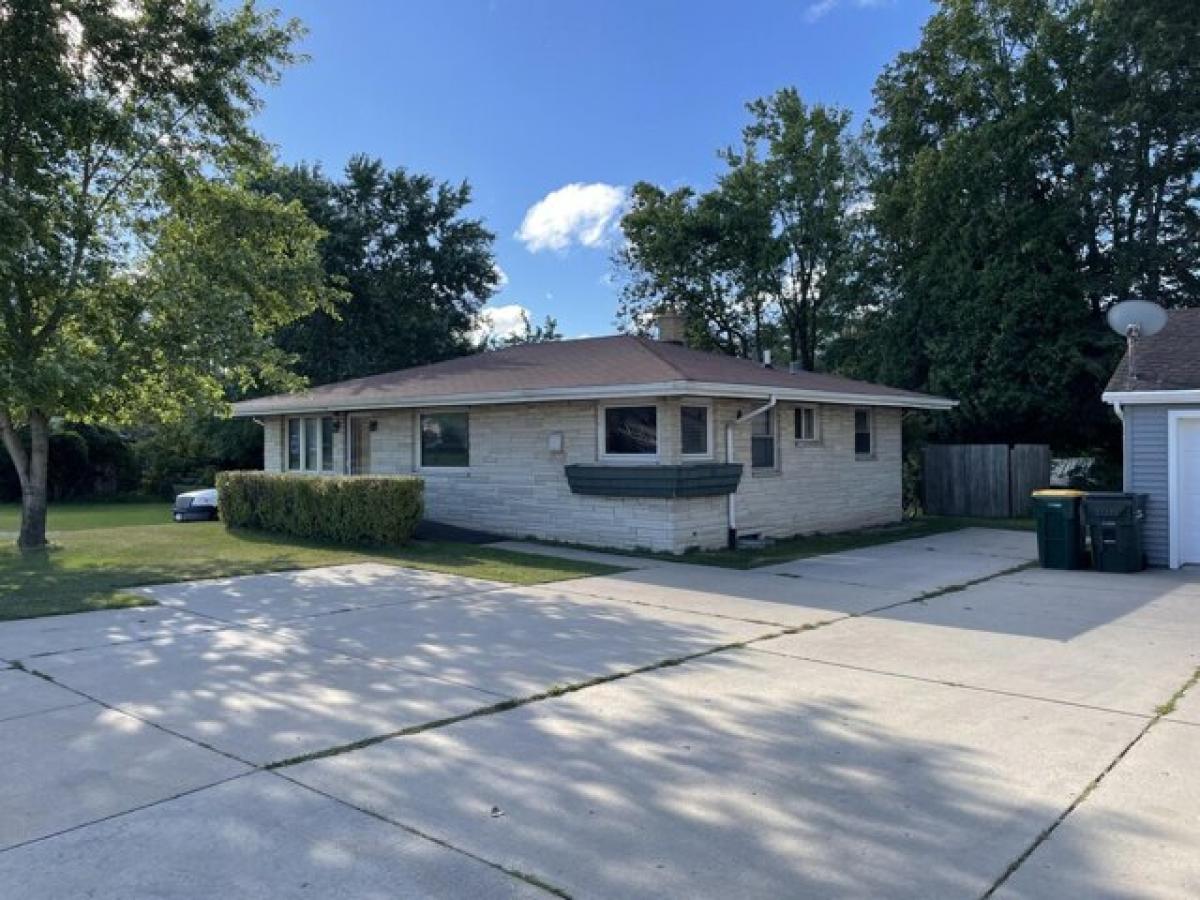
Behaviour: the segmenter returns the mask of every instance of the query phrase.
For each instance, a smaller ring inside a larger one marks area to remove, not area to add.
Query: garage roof
[[[936,409],[950,409],[956,401],[822,373],[777,370],[749,361],[636,336],[616,336],[520,345],[423,366],[313,388],[303,392],[254,399],[234,404],[234,415],[245,417],[288,413],[424,406],[529,402],[553,400],[643,396],[705,396],[764,397],[772,393],[781,399]]]
[[[1105,394],[1135,392],[1172,391],[1188,391],[1200,389],[1200,308],[1167,310],[1167,324],[1159,333],[1139,339],[1136,346],[1136,378],[1130,379],[1128,353],[1120,362],[1108,384]]]

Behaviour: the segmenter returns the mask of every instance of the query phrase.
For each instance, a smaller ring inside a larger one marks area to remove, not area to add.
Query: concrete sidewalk
[[[1200,894],[1200,689],[1185,690],[1200,663],[1200,576],[1185,572],[1114,576],[1021,569],[1034,551],[1029,533],[969,530],[744,572],[658,562],[624,573],[526,589],[372,564],[153,588],[164,606],[1,624],[0,711],[0,881],[28,899],[82,896],[415,897],[539,896],[612,897],[939,897],[1186,896]]]

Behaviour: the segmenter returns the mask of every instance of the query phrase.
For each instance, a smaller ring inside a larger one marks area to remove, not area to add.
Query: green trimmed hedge
[[[248,528],[349,545],[399,545],[409,540],[423,513],[423,480],[407,476],[319,476],[240,471],[218,473],[216,478],[220,516],[227,528]]]

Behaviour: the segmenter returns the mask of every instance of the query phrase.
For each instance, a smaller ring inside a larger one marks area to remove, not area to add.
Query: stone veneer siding
[[[679,552],[692,547],[717,548],[726,544],[726,497],[671,499],[594,497],[571,494],[562,468],[569,463],[600,463],[598,437],[601,404],[595,400],[470,407],[470,470],[419,470],[425,481],[427,518],[518,537],[533,537],[599,546]],[[854,455],[853,406],[819,405],[819,441],[803,444],[794,440],[794,404],[780,403],[775,410],[779,469],[767,472],[750,469],[750,423],[735,428],[734,461],[746,464],[736,498],[739,533],[783,537],[809,532],[842,530],[895,521],[901,517],[901,410],[874,408],[875,454],[864,461]],[[379,424],[371,436],[372,472],[379,474],[412,474],[416,469],[416,410],[383,410],[367,414]],[[678,399],[659,399],[659,463],[679,463]],[[725,423],[761,404],[757,401],[713,400],[712,460],[725,461]],[[264,464],[268,471],[282,471],[284,423],[280,417],[265,418]],[[335,471],[342,472],[347,426],[335,434]],[[563,433],[563,453],[550,452],[548,440],[553,432]],[[604,405],[645,405],[653,401],[604,401]]]

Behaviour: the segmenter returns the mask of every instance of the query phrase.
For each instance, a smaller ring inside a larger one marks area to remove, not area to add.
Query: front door
[[[371,470],[371,449],[370,444],[371,438],[370,419],[363,417],[351,417],[349,430],[350,444],[350,475],[369,474]]]
[[[1200,564],[1200,418],[1179,418],[1177,425],[1176,444],[1177,478],[1176,493],[1171,502],[1178,504],[1178,520],[1179,561],[1180,565]]]

